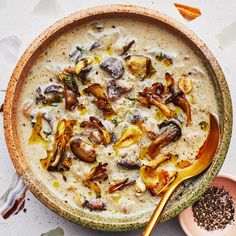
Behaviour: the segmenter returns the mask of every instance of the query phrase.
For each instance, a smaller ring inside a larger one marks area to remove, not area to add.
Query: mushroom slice
[[[178,81],[178,85],[181,90],[186,94],[190,93],[192,90],[192,80],[188,77],[190,76],[184,75],[180,76],[180,77]]]
[[[83,207],[85,207],[92,211],[101,211],[106,210],[106,206],[105,203],[100,200],[96,200],[98,199],[94,200],[87,200],[83,203]]]
[[[70,145],[71,150],[76,157],[83,161],[88,163],[92,163],[96,161],[96,157],[97,155],[93,147],[80,139],[76,139],[72,141]]]
[[[89,188],[95,192],[96,193],[96,197],[99,198],[101,197],[101,189],[98,183],[96,182],[90,182],[89,184]]]
[[[101,181],[107,180],[108,178],[108,176],[106,172],[106,168],[108,164],[109,163],[99,163],[97,166],[93,167],[88,175],[84,178],[83,183],[85,186],[89,186],[90,182],[96,181],[100,182]]]
[[[115,113],[115,112],[112,108],[108,101],[109,100],[100,99],[96,99],[98,100],[94,101],[94,104],[101,110],[102,110],[104,117],[104,118],[108,118],[112,117]]]
[[[88,137],[91,142],[95,144],[99,144],[98,145],[102,143],[103,142],[103,138],[99,130],[94,130],[89,133],[89,137]]]
[[[147,137],[151,140],[152,140],[156,139],[156,135],[155,132],[152,131],[147,129],[145,125],[144,124],[144,120],[142,119],[138,119],[134,124],[138,126],[143,133],[146,133]]]
[[[171,118],[172,116],[172,112],[167,105],[163,104],[161,100],[158,96],[152,95],[147,95],[147,98],[150,103],[151,104],[159,108],[162,113],[168,118]]]
[[[142,179],[146,186],[149,190],[153,196],[158,196],[158,195],[166,190],[170,183],[172,183],[175,179],[177,175],[177,172],[167,172],[167,171],[162,169],[162,170],[157,169],[157,167],[153,168],[149,166],[143,165],[140,170],[140,175]]]
[[[63,72],[59,74],[59,77],[62,81],[64,85],[65,104],[65,106],[66,110],[70,110],[71,111],[75,109],[75,108],[78,104],[79,103],[77,98],[80,96],[80,95],[77,84],[73,76],[69,74]]]
[[[166,99],[165,104],[167,104],[171,102],[175,105],[179,107],[184,111],[186,115],[187,124],[188,126],[191,122],[191,108],[189,103],[185,96],[183,91],[181,90],[177,92],[175,92],[174,87],[174,80],[171,74],[167,73],[166,74],[166,79],[168,87],[168,88],[167,92],[171,91],[171,95]]]
[[[83,197],[79,192],[78,192],[76,187],[73,185],[72,185],[68,187],[67,190],[73,193],[73,199],[77,206],[82,207],[85,201],[84,195]]]
[[[123,50],[121,54],[120,53],[121,56],[127,53],[135,42],[135,40],[132,40],[127,43],[127,44],[123,46]]]
[[[173,64],[173,61],[171,57],[167,55],[162,53],[161,51],[157,56],[156,54],[156,59],[161,62],[166,66],[171,66],[169,65]]]
[[[119,190],[123,190],[125,187],[130,186],[135,184],[135,180],[129,180],[128,178],[126,179],[122,182],[110,185],[108,191],[110,193],[112,193]]]
[[[89,50],[91,51],[98,48],[101,48],[102,46],[99,42],[95,41],[97,42],[94,42],[91,46]]]
[[[100,67],[109,73],[114,79],[118,79],[123,75],[124,71],[124,67],[122,61],[118,59],[113,57],[108,57],[110,58],[107,58],[101,62]]]
[[[132,125],[130,126],[124,130],[120,138],[115,144],[116,147],[119,148],[127,147],[133,144],[138,142],[141,138],[142,136],[142,132],[136,125]]]
[[[162,155],[157,158],[156,158],[153,160],[152,160],[145,164],[145,166],[152,167],[150,168],[155,169],[161,165],[162,165],[166,162],[172,159],[172,155],[170,154],[166,154],[168,155]]]
[[[115,114],[115,113],[108,101],[108,99],[101,85],[96,83],[93,84],[87,88],[84,89],[85,94],[86,93],[90,93],[96,97],[98,99],[93,103],[100,109],[101,109],[105,118],[109,118],[111,116]]]
[[[53,149],[47,151],[47,157],[43,159],[40,159],[40,162],[43,168],[49,171],[62,171],[69,170],[70,167],[72,163],[72,159],[66,157],[66,152],[68,148],[68,143],[73,133],[73,128],[77,121],[73,120],[68,120],[62,119],[64,120],[59,121],[57,125],[57,131],[55,135],[55,140],[53,145]]]
[[[102,136],[102,141],[105,146],[109,144],[111,141],[111,137],[105,126],[104,126],[100,120],[95,117],[90,117],[90,121],[85,121],[81,123],[80,127],[85,128],[94,128],[98,129],[100,133]]]
[[[93,60],[90,58],[83,58],[77,62],[75,66],[75,73],[78,75],[86,68],[91,64],[92,64]]]
[[[84,186],[85,186],[89,188],[95,192],[97,197],[101,197],[101,189],[98,183],[96,182],[100,182],[107,179],[108,177],[107,172],[106,174],[106,169],[107,163],[101,164],[103,163],[99,163],[98,166],[93,167],[90,172],[85,178],[83,181]]]
[[[48,88],[52,86],[54,85],[52,85],[46,88],[46,94],[44,90],[44,93],[42,93],[41,87],[38,87],[36,91],[37,93],[36,100],[36,104],[39,104],[40,101],[43,105],[52,105],[54,103],[60,103],[62,101],[63,93],[58,91],[57,93],[55,92],[47,92]]]
[[[45,146],[49,145],[48,144],[48,141],[47,141],[43,138],[41,134],[42,126],[43,114],[39,113],[38,115],[37,113],[36,119],[36,123],[33,128],[32,131],[31,135],[29,139],[29,144],[32,144],[41,143]]]
[[[110,80],[108,83],[107,87],[107,91],[108,97],[111,101],[114,101],[120,98],[121,95],[130,91],[133,87],[133,85],[128,82],[127,82],[123,80]]]
[[[132,160],[127,158],[123,158],[119,161],[118,162],[118,166],[124,169],[132,170],[139,169],[140,169],[141,165],[141,162],[138,160]]]
[[[152,84],[150,87],[146,87],[143,91],[144,92],[138,93],[142,95],[151,94],[159,96],[161,96],[164,90],[164,87],[162,83],[156,83]]]
[[[162,148],[172,142],[179,140],[182,134],[181,129],[174,121],[164,121],[166,122],[162,122],[160,125],[161,132],[157,137],[149,146],[148,151],[148,155],[153,159],[157,156],[161,149]]]
[[[129,56],[125,58],[126,64],[128,68],[131,72],[134,75],[138,77],[143,80],[151,75],[151,70],[152,68],[151,63],[151,59],[148,57],[140,55],[129,55]]]
[[[173,104],[181,108],[186,114],[186,122],[188,126],[190,124],[192,119],[191,118],[191,110],[190,105],[184,94],[181,96],[177,97],[173,100]]]
[[[162,113],[168,118],[172,117],[172,112],[168,107],[167,105],[162,102],[162,97],[161,97],[164,90],[164,86],[160,83],[154,83],[153,85],[144,89],[143,92],[139,92],[140,98],[138,98],[138,102],[146,106],[151,105],[153,105],[159,108]]]
[[[77,62],[83,55],[85,51],[83,47],[77,46],[76,47],[69,55],[69,60],[72,61]]]
[[[44,93],[44,94],[55,93],[59,94],[57,93],[62,94],[63,92],[63,87],[62,86],[53,84],[54,85],[49,85],[49,86],[45,88]]]
[[[173,76],[169,73],[167,73],[169,72],[165,73],[165,78],[166,82],[165,87],[165,92],[166,94],[170,92],[171,92],[171,91],[174,86],[174,80]]]
[[[179,107],[184,111],[186,115],[187,124],[188,126],[191,122],[191,108],[189,103],[184,94],[181,90],[177,92],[176,93],[173,89],[172,94],[172,95],[167,98],[165,102],[167,104],[171,102],[175,105]]]
[[[84,89],[85,94],[86,93],[90,93],[96,97],[96,98],[101,99],[107,100],[107,97],[101,85],[96,83],[93,84],[87,88]]]

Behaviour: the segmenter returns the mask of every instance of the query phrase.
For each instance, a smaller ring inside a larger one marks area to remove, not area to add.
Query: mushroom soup
[[[23,151],[35,173],[45,186],[59,198],[71,205],[102,214],[132,214],[155,207],[162,193],[175,178],[177,171],[192,164],[208,133],[209,111],[218,117],[218,109],[214,87],[206,69],[197,54],[186,44],[182,38],[155,24],[127,18],[113,18],[80,26],[60,36],[45,48],[32,67],[29,73],[20,96],[18,116],[19,120],[18,131],[21,135],[21,144]]]

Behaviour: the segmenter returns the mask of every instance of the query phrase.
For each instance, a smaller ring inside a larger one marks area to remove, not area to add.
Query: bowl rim
[[[223,73],[218,63],[213,55],[204,43],[190,30],[185,26],[165,14],[161,13],[157,11],[137,6],[127,5],[108,5],[90,8],[71,14],[63,18],[48,28],[35,39],[26,50],[19,60],[13,72],[9,82],[5,98],[4,113],[4,132],[8,150],[16,170],[32,193],[45,205],[59,215],[69,220],[91,228],[109,231],[124,231],[137,229],[146,225],[151,212],[145,212],[140,218],[134,217],[124,217],[123,221],[115,221],[106,220],[98,215],[92,216],[74,210],[63,203],[52,197],[51,193],[37,180],[33,174],[31,169],[22,162],[23,156],[19,149],[16,133],[16,125],[14,121],[16,110],[15,104],[17,89],[21,77],[23,76],[24,70],[29,65],[27,64],[34,54],[36,50],[56,34],[58,34],[66,28],[84,20],[98,16],[119,15],[130,15],[149,19],[163,24],[185,37],[193,45],[198,49],[202,57],[206,59],[211,71],[216,79],[215,83],[218,83],[223,107],[221,133],[221,141],[216,152],[215,156],[217,156],[216,160],[210,167],[212,173],[206,172],[201,180],[201,186],[191,190],[191,193],[187,200],[181,199],[177,206],[171,206],[162,214],[161,222],[175,216],[188,207],[201,196],[210,184],[213,179],[217,174],[225,159],[229,145],[232,131],[232,107],[231,98],[228,86]]]
[[[182,229],[186,234],[188,236],[193,236],[191,232],[189,231],[189,227],[187,227],[187,226],[184,222],[184,217],[182,213],[184,212],[181,212],[178,217],[179,221],[180,224]],[[224,178],[228,181],[233,181],[235,184],[236,187],[236,177],[235,177],[232,175],[224,173],[223,173],[218,175],[213,179],[216,180],[218,178]],[[191,209],[191,206],[190,207]]]

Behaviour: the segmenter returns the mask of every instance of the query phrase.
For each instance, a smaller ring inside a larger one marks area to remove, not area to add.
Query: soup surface
[[[184,40],[158,25],[148,22],[124,18],[112,18],[86,24],[64,33],[45,48],[32,67],[26,79],[20,95],[18,117],[19,122],[18,129],[24,154],[38,179],[58,198],[75,207],[82,208],[86,211],[94,211],[100,214],[132,214],[154,208],[161,195],[175,178],[178,170],[191,165],[207,136],[209,128],[209,111],[218,117],[218,107],[213,84],[202,61],[184,41]]]

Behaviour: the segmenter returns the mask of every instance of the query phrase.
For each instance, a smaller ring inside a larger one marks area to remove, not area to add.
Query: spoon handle
[[[180,183],[179,181],[174,181],[169,187],[167,191],[166,191],[158,204],[149,221],[147,225],[142,234],[142,236],[147,236],[151,235],[152,232],[156,225],[159,221],[162,213],[167,203],[175,189],[177,188]]]

